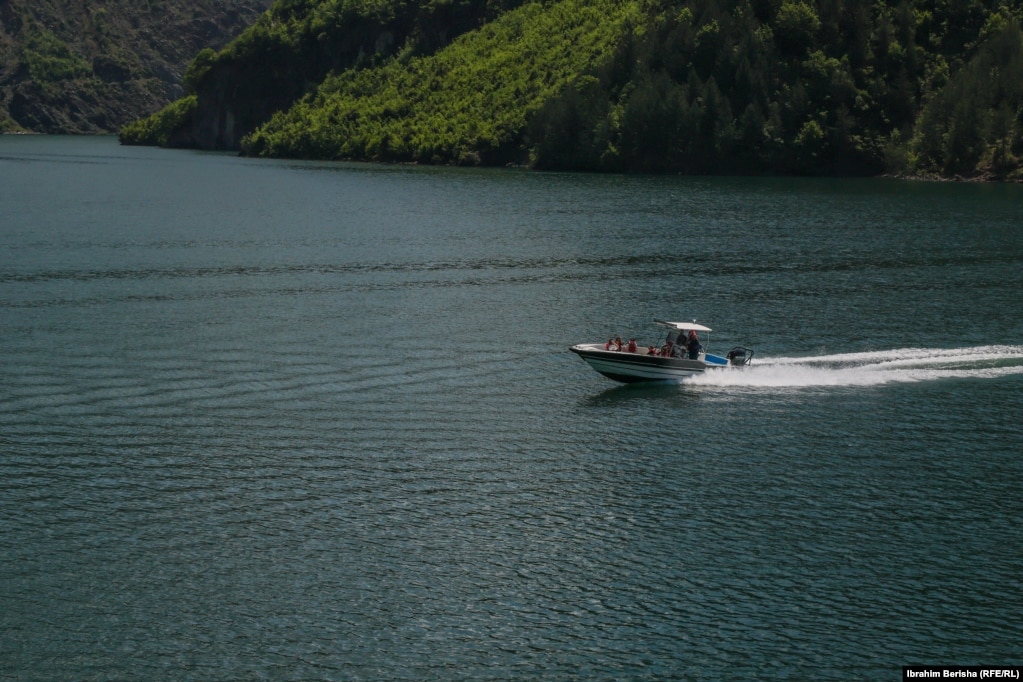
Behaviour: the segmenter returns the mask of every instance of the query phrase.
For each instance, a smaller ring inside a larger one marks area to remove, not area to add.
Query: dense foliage
[[[21,59],[31,79],[40,84],[80,77],[91,74],[92,69],[89,63],[51,32],[42,30],[29,36],[21,52]]]
[[[990,8],[979,2],[873,2],[764,0],[749,2],[662,2],[652,6],[646,26],[623,39],[613,59],[554,99],[531,121],[532,162],[536,167],[696,173],[854,173],[951,174],[1017,177],[1023,134],[1023,48],[1016,9]]]
[[[531,115],[576,77],[609,54],[626,18],[636,9],[628,3],[588,0],[570,0],[549,5],[531,4],[506,14],[433,55],[392,61],[381,68],[347,71],[327,80],[318,91],[247,138],[244,148],[247,153],[325,158],[360,158],[455,163],[507,163],[521,156],[521,135]]]
[[[198,98],[194,118],[175,130],[161,130],[158,136],[188,146],[237,150],[240,138],[263,124],[277,111],[285,110],[324,81],[332,73],[349,69],[363,70],[397,58],[407,60],[417,55],[433,53],[461,34],[477,28],[506,10],[522,4],[523,0],[427,0],[413,3],[402,0],[276,0],[268,12],[221,52],[203,51],[185,77],[185,87]],[[145,132],[155,132],[155,127],[132,125],[122,129],[122,140],[132,143],[155,143]]]
[[[528,164],[535,168],[626,172],[896,174],[1023,179],[1023,8],[1006,0],[633,0],[519,2],[344,0],[277,0],[271,12],[240,39],[219,54],[202,54],[188,73],[200,103],[225,94],[217,75],[227,63],[247,65],[233,88],[272,103],[244,125],[242,147],[248,154],[447,163]],[[441,35],[442,15],[462,36]],[[149,133],[157,140],[160,126],[149,125]]]
[[[169,146],[170,142],[169,137],[173,131],[188,123],[194,115],[198,103],[194,94],[177,100],[151,116],[140,120],[122,128],[120,139],[123,144],[140,144],[149,143],[159,146]]]
[[[995,14],[986,21],[981,44],[973,58],[955,72],[946,84],[929,98],[915,127],[912,139],[900,152],[905,156],[891,160],[893,171],[918,172],[944,176],[957,176],[1023,180],[1023,49],[1023,32],[1016,21],[1006,22],[1004,15]]]

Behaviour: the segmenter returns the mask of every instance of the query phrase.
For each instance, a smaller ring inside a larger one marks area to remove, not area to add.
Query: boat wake
[[[689,385],[771,387],[873,386],[894,383],[920,382],[951,378],[966,379],[984,379],[1023,374],[1023,346],[992,345],[967,348],[945,349],[907,348],[881,351],[798,357],[757,358],[752,365],[739,371],[709,371],[685,381]]]

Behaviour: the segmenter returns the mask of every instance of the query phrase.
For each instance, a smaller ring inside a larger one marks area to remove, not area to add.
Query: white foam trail
[[[969,378],[984,379],[1023,374],[1023,346],[992,345],[968,348],[948,349],[907,348],[890,350],[803,357],[757,358],[751,366],[742,369],[726,368],[719,371],[710,371],[687,380],[687,384],[709,386],[789,387],[872,386],[894,383],[920,382],[948,378]]]

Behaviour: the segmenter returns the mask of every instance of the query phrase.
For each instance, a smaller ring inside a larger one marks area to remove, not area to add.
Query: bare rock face
[[[117,132],[122,124],[152,114],[183,94],[180,78],[195,55],[204,47],[220,48],[255,21],[273,0],[165,0],[143,3],[136,0],[108,0],[104,3],[64,2],[57,0],[0,0],[0,132],[31,132],[57,134],[101,134]]]

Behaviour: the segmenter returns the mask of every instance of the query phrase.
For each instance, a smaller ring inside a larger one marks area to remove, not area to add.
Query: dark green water
[[[899,679],[903,664],[1023,664],[1023,187],[864,181],[618,177],[244,160],[230,156],[119,147],[113,139],[5,138],[0,146],[0,680],[144,679]],[[740,343],[758,350],[754,367],[678,385],[617,387],[567,352],[568,345],[623,334],[654,342],[651,318],[698,319],[713,328],[712,351]]]

